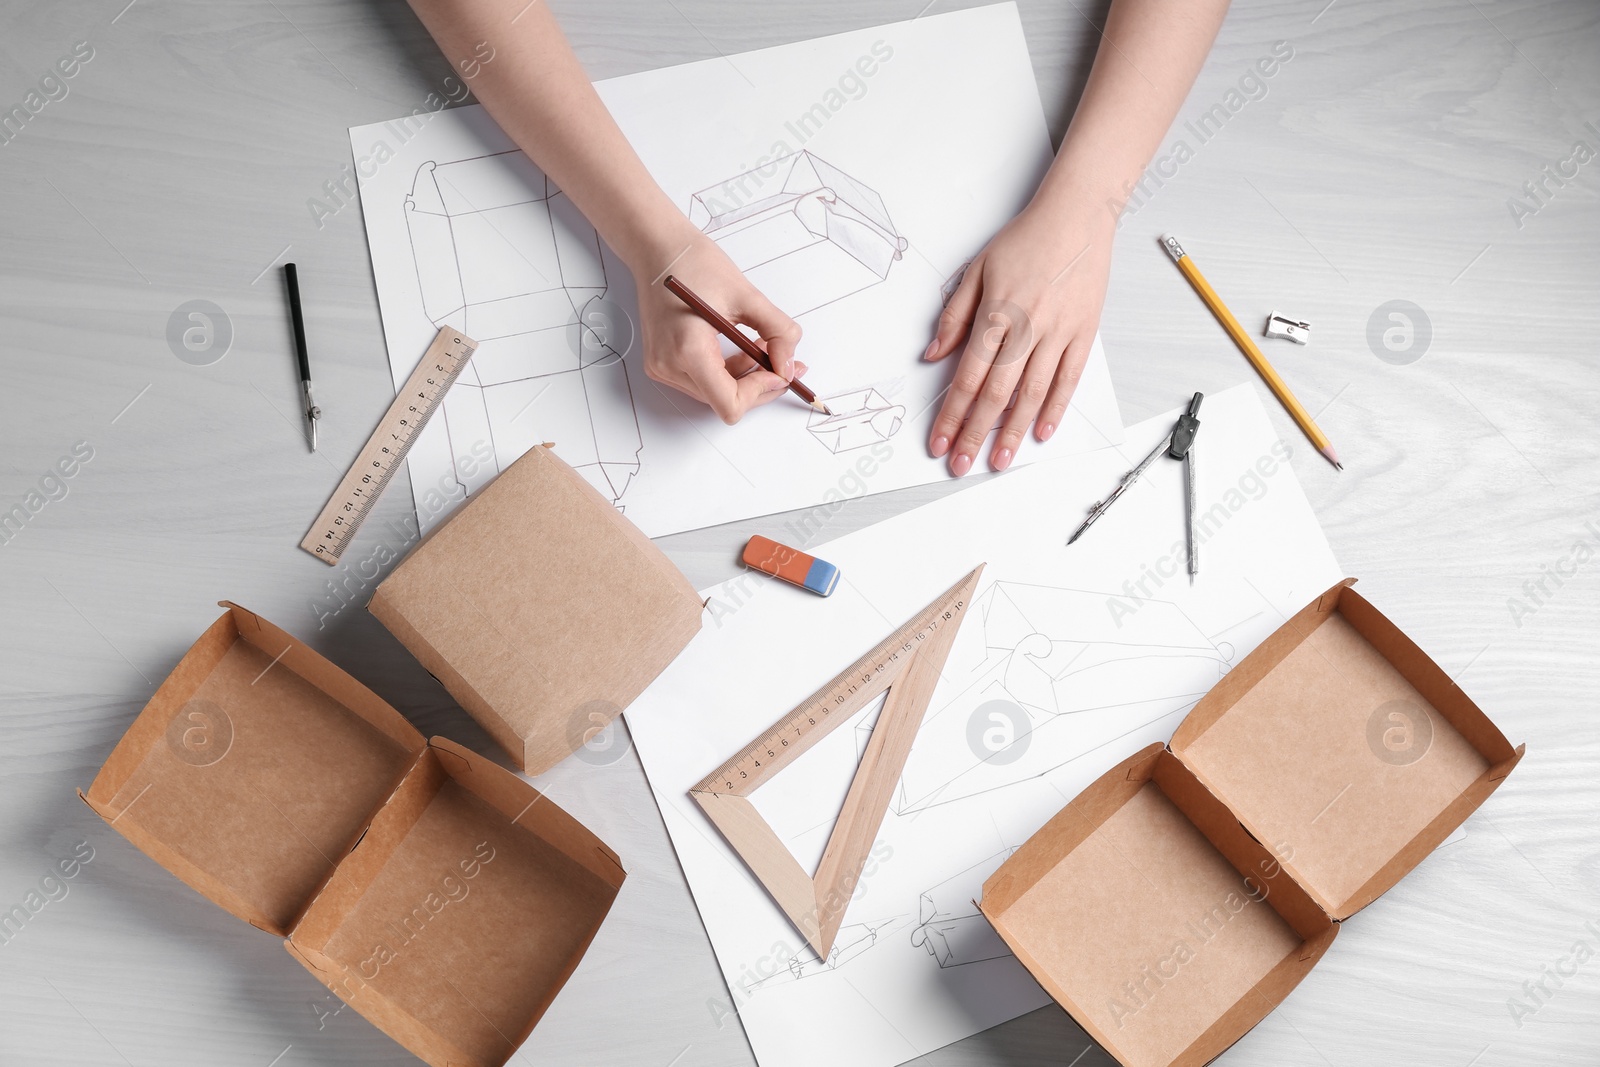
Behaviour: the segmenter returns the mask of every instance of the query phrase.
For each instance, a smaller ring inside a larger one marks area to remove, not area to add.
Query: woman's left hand
[[[1040,442],[1048,440],[1059,428],[1094,341],[1107,283],[1116,221],[1100,206],[1081,202],[1063,210],[1041,207],[1035,202],[1009,222],[972,262],[940,317],[936,333],[922,358],[941,361],[967,340],[949,390],[929,436],[929,449],[935,457],[949,456],[949,470],[957,477],[967,474],[989,434],[1015,396],[989,456],[991,468],[1004,471],[1012,462],[1031,423]]]

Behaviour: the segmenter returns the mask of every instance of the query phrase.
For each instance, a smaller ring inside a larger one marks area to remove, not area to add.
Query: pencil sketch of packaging
[[[918,923],[911,932],[911,945],[923,948],[942,969],[1006,958],[1012,953],[973,903],[981,893],[984,880],[1017,850],[1012,846],[951,877],[920,894]]]
[[[778,962],[771,974],[749,984],[752,989],[765,988],[834,971],[871,949],[890,932],[895,932],[907,922],[903,916],[845,925],[841,927],[826,958],[820,957],[808,947]]]
[[[597,233],[562,192],[519,151],[420,165],[404,207],[425,315],[437,327],[452,326],[480,344],[444,405],[453,457],[468,453],[476,441],[491,443],[498,469],[503,469],[538,442],[551,441],[562,458],[616,504],[639,469],[640,433],[624,354],[591,325],[592,310],[608,291]]]
[[[886,280],[892,264],[900,259],[909,242],[895,229],[880,194],[807,151],[801,151],[701,190],[690,199],[690,220],[718,243],[753,284],[791,316],[801,315]]]
[[[872,387],[823,398],[833,415],[811,412],[807,428],[816,439],[835,454],[889,440],[899,430],[905,415],[905,406],[892,403]]]
[[[942,805],[959,803],[1048,777],[1083,755],[1141,730],[1158,730],[1162,721],[1192,708],[1228,666],[1224,653],[1174,601],[1142,600],[1137,616],[1124,621],[1111,641],[1096,626],[1112,593],[999,580],[974,599],[983,638],[967,650],[965,663],[952,656],[950,671],[968,680],[961,694],[926,715],[890,809],[903,816]],[[996,706],[1009,708],[1009,733],[1019,741],[1004,759],[982,739]]]

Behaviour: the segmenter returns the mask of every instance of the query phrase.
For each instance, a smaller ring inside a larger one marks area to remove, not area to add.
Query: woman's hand
[[[724,358],[721,335],[653,277],[636,276],[644,370],[652,380],[676,389],[710,406],[728,424],[736,423],[748,410],[781,397],[792,379],[804,374],[807,368],[793,357],[802,327],[777,308],[747,280],[718,245],[697,230],[685,234],[687,248],[673,260],[669,272],[731,321],[753,328],[761,339],[755,342],[767,352],[774,370],[769,372],[741,353]]]
[[[1015,396],[990,454],[990,467],[1002,471],[1011,464],[1030,423],[1039,442],[1048,440],[1059,427],[1093,344],[1106,289],[1115,224],[1109,213],[1085,198],[1064,211],[1032,204],[1001,230],[972,262],[940,317],[937,331],[923,358],[932,362],[944,359],[966,343],[949,390],[929,437],[929,448],[936,458],[949,454],[949,471],[957,477],[967,474],[992,428]]]

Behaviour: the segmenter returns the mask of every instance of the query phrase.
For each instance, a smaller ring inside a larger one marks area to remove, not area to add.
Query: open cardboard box
[[[703,605],[696,591],[665,555],[578,473],[544,447],[535,446],[414,548],[377,589],[368,608],[529,775],[541,774],[604,728],[671,662],[699,629]]]
[[[517,776],[445,739],[425,739],[391,706],[295,638],[243,608],[225,603],[229,610],[195,643],[130,727],[82,798],[115,829],[205,897],[261,929],[286,938],[287,950],[338,996],[412,1052],[435,1067],[499,1067],[515,1052],[581,959],[626,877],[614,852]]]
[[[984,886],[981,909],[1025,966],[1084,1029],[1125,1067],[1194,1067],[1214,1059],[1278,1005],[1326,951],[1342,921],[1390,888],[1465,820],[1522,758],[1523,746],[1515,748],[1440,667],[1358,593],[1347,578],[1278,629],[1202,699],[1180,725],[1168,746],[1153,745],[1127,759],[1089,786],[997,870]]]

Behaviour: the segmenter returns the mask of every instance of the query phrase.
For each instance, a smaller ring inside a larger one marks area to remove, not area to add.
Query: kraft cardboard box
[[[1166,745],[1152,745],[1114,767],[1078,796],[997,870],[984,887],[981,910],[1043,987],[1124,1067],[1196,1067],[1215,1058],[1276,1007],[1328,949],[1342,921],[1386,891],[1450,834],[1504,779],[1522,756],[1437,664],[1353,589],[1349,578],[1320,596],[1259,646],[1196,705]]]
[[[286,941],[287,950],[337,995],[412,1052],[434,1067],[499,1067],[516,1051],[580,960],[626,877],[615,854],[561,809],[513,774],[442,738],[425,739],[387,703],[289,634],[241,607],[224,603],[228,610],[190,649],[126,732],[82,798],[118,832],[215,904]]]
[[[528,774],[538,775],[574,751],[619,714],[683,648],[699,629],[703,604],[688,581],[657,548],[582,477],[547,448],[535,446],[417,546],[377,588],[368,608]]]

